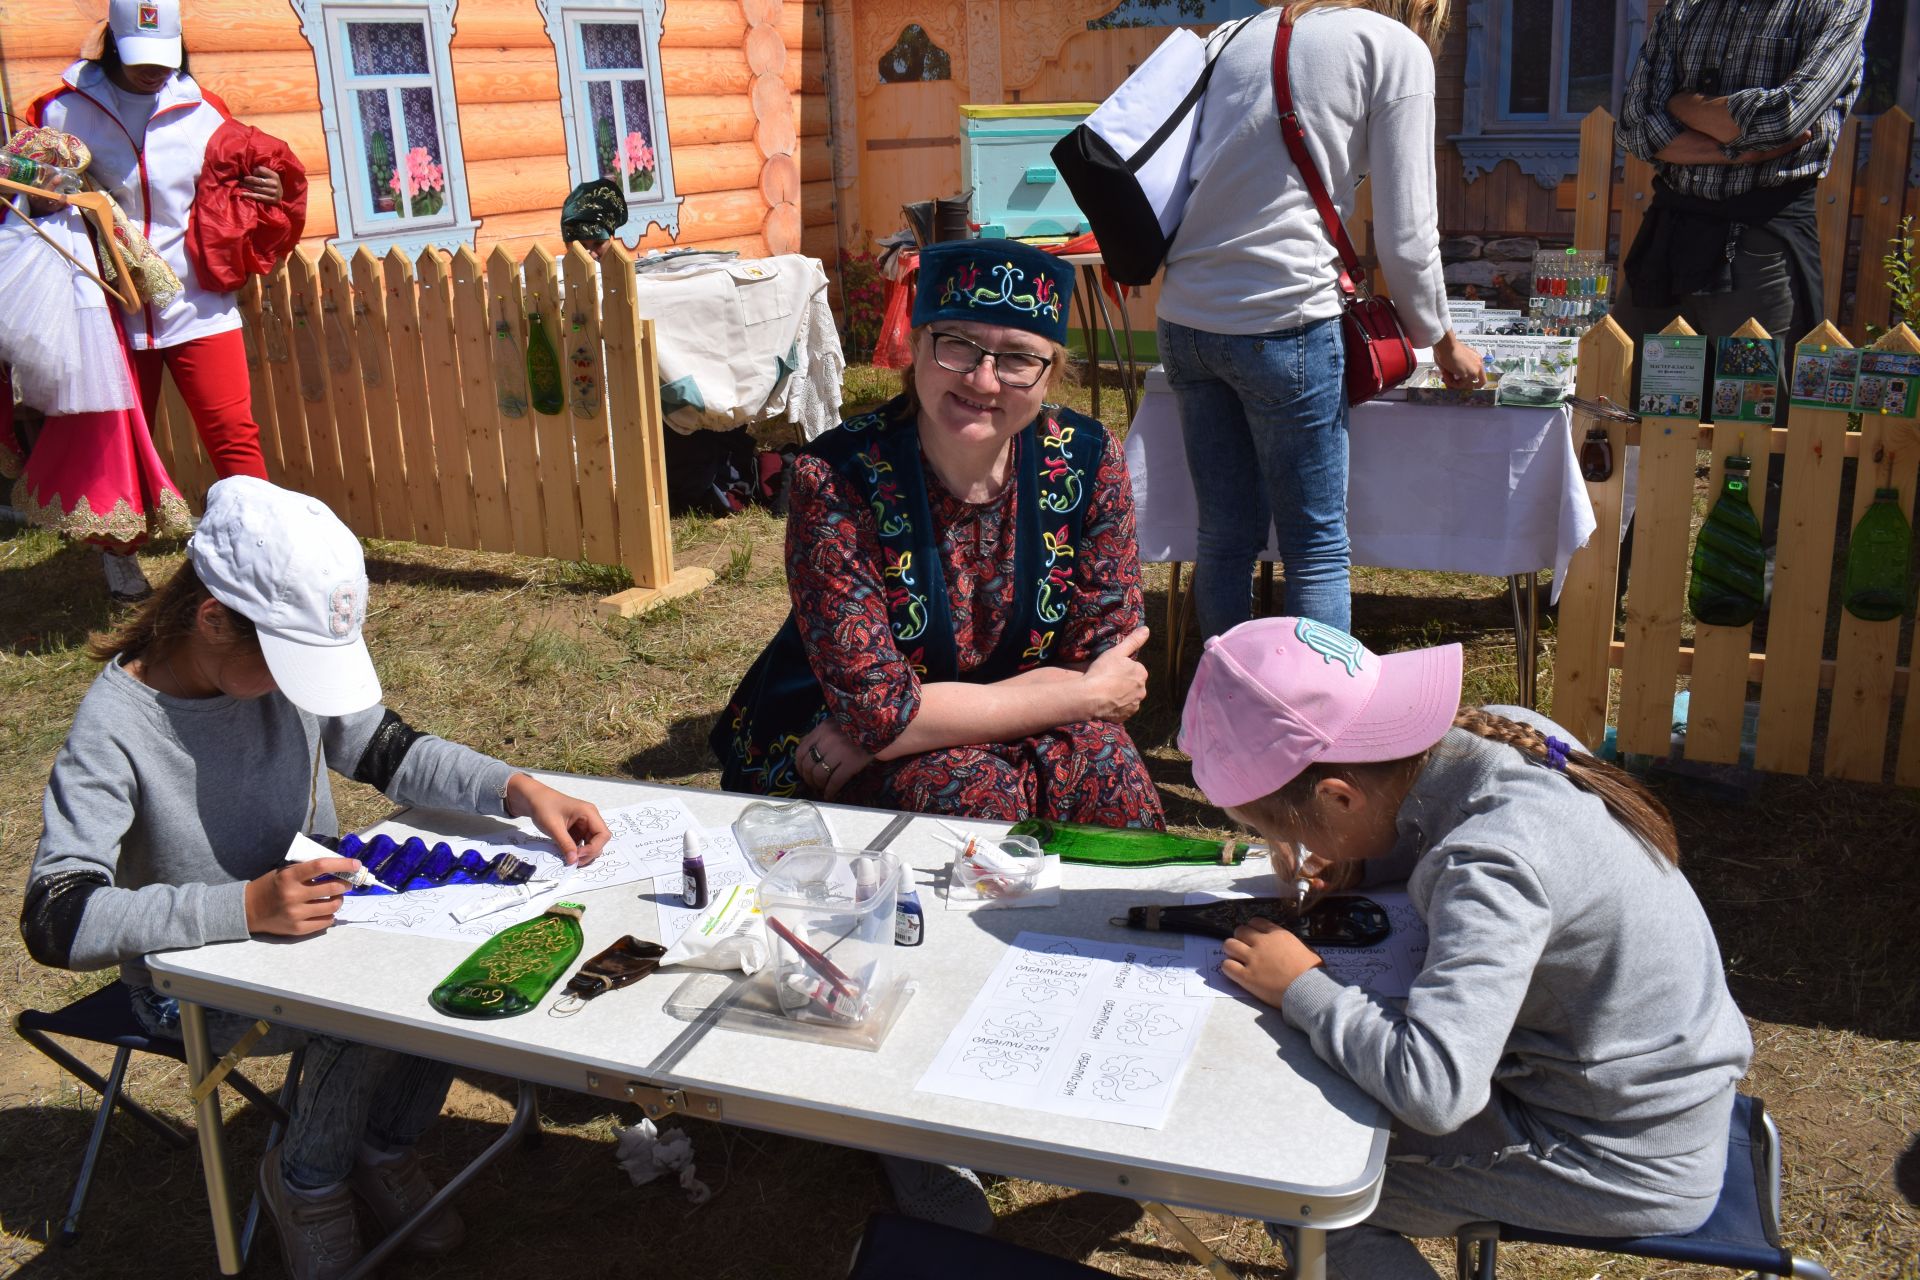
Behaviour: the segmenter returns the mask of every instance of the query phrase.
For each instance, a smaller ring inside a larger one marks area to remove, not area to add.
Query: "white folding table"
[[[427,993],[467,955],[470,944],[346,926],[303,940],[252,940],[148,957],[157,987],[181,1000],[194,1086],[215,1067],[201,1006],[223,1009],[523,1080],[518,1126],[531,1122],[534,1083],[633,1101],[655,1117],[670,1111],[886,1153],[959,1164],[1060,1185],[1301,1226],[1297,1276],[1324,1277],[1324,1230],[1361,1221],[1378,1200],[1388,1134],[1386,1112],[1327,1065],[1271,1010],[1240,999],[1217,999],[1164,1129],[1154,1130],[916,1092],[914,1086],[1015,935],[1023,930],[1178,947],[1178,936],[1129,933],[1108,923],[1132,904],[1179,901],[1188,890],[1259,886],[1267,864],[1122,870],[1069,866],[1059,907],[951,912],[934,889],[952,846],[932,819],[830,805],[830,820],[840,843],[859,848],[896,829],[888,848],[909,865],[927,914],[926,943],[899,953],[917,988],[877,1053],[678,1020],[664,1008],[685,977],[666,969],[562,1019],[545,1016],[558,990],[534,1013],[493,1023],[448,1019],[429,1007]],[[646,881],[582,895],[587,956],[623,935],[654,936],[653,887]],[[215,1090],[198,1099],[199,1139],[223,1273],[241,1268]],[[728,824],[748,798],[624,781],[544,775],[554,784],[611,809],[673,790],[704,825]],[[383,828],[449,839],[484,834],[488,819],[407,809]],[[510,1145],[510,1132],[480,1158],[487,1161]]]

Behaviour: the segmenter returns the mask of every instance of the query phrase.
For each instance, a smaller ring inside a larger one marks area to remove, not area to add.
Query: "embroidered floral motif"
[[[904,643],[918,639],[926,633],[929,617],[926,596],[914,589],[917,584],[912,572],[913,560],[911,551],[896,552],[891,547],[882,547],[886,562],[882,575],[896,581],[899,585],[887,587],[886,594],[889,607],[894,614],[892,628],[896,641]]]
[[[1062,310],[1060,294],[1050,277],[1039,275],[1030,291],[1016,294],[1015,290],[1028,274],[1009,261],[991,269],[998,288],[979,285],[979,267],[971,264],[958,268],[943,284],[939,303],[943,306],[959,301],[974,309],[1001,307],[1058,321]]]
[[[1040,497],[1041,509],[1053,514],[1066,514],[1078,509],[1085,496],[1080,476],[1070,461],[1069,448],[1075,436],[1075,428],[1062,423],[1049,411],[1041,441],[1040,469],[1046,484]]]
[[[183,497],[169,489],[161,492],[152,512],[140,512],[124,497],[104,513],[96,513],[84,495],[69,507],[57,492],[43,500],[33,493],[24,477],[14,484],[10,502],[29,524],[49,529],[70,539],[118,549],[132,549],[155,537],[186,536],[194,528],[191,513]]]

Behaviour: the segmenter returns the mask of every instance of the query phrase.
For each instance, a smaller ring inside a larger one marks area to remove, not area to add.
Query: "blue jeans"
[[[1161,320],[1158,326],[1159,350],[1178,408],[1199,510],[1193,591],[1199,623],[1206,637],[1219,634],[1252,617],[1250,577],[1273,527],[1284,570],[1284,613],[1350,629],[1349,552],[1346,518],[1348,447],[1343,345],[1337,317],[1297,328],[1258,335],[1220,335]]]
[[[410,1147],[440,1113],[454,1073],[450,1065],[277,1025],[251,1051],[251,1056],[277,1056],[305,1046],[307,1053],[294,1109],[281,1149],[283,1176],[295,1188],[315,1190],[342,1182],[352,1173],[363,1142],[388,1151]],[[149,1033],[179,1039],[182,1033],[178,1000],[143,986],[131,986],[133,1011]],[[222,1056],[254,1024],[254,1018],[209,1008],[206,1019],[213,1052]]]

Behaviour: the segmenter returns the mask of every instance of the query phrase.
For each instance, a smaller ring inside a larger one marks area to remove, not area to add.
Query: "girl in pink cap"
[[[1713,931],[1677,863],[1677,837],[1665,809],[1637,780],[1595,758],[1550,720],[1518,707],[1460,710],[1461,650],[1458,644],[1379,657],[1345,633],[1307,619],[1249,621],[1208,642],[1184,710],[1180,742],[1206,795],[1326,884],[1403,879],[1431,934],[1423,967],[1403,1004],[1339,982],[1294,934],[1258,920],[1227,942],[1226,974],[1308,1036],[1315,1051],[1391,1112],[1396,1120],[1381,1201],[1366,1223],[1328,1235],[1328,1275],[1384,1280],[1435,1275],[1405,1236],[1449,1236],[1476,1220],[1612,1237],[1690,1231],[1708,1218],[1721,1187],[1732,1098],[1752,1052],[1747,1025],[1728,993]]]

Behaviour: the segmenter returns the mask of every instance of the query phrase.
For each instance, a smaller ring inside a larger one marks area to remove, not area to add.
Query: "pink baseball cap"
[[[1191,757],[1196,781],[1211,802],[1226,809],[1240,806],[1279,790],[1314,763],[1378,762],[1408,757],[1430,748],[1444,736],[1457,714],[1462,685],[1462,648],[1456,644],[1377,656],[1349,634],[1309,619],[1286,617],[1253,620],[1208,640],[1185,703],[1178,746]]]

